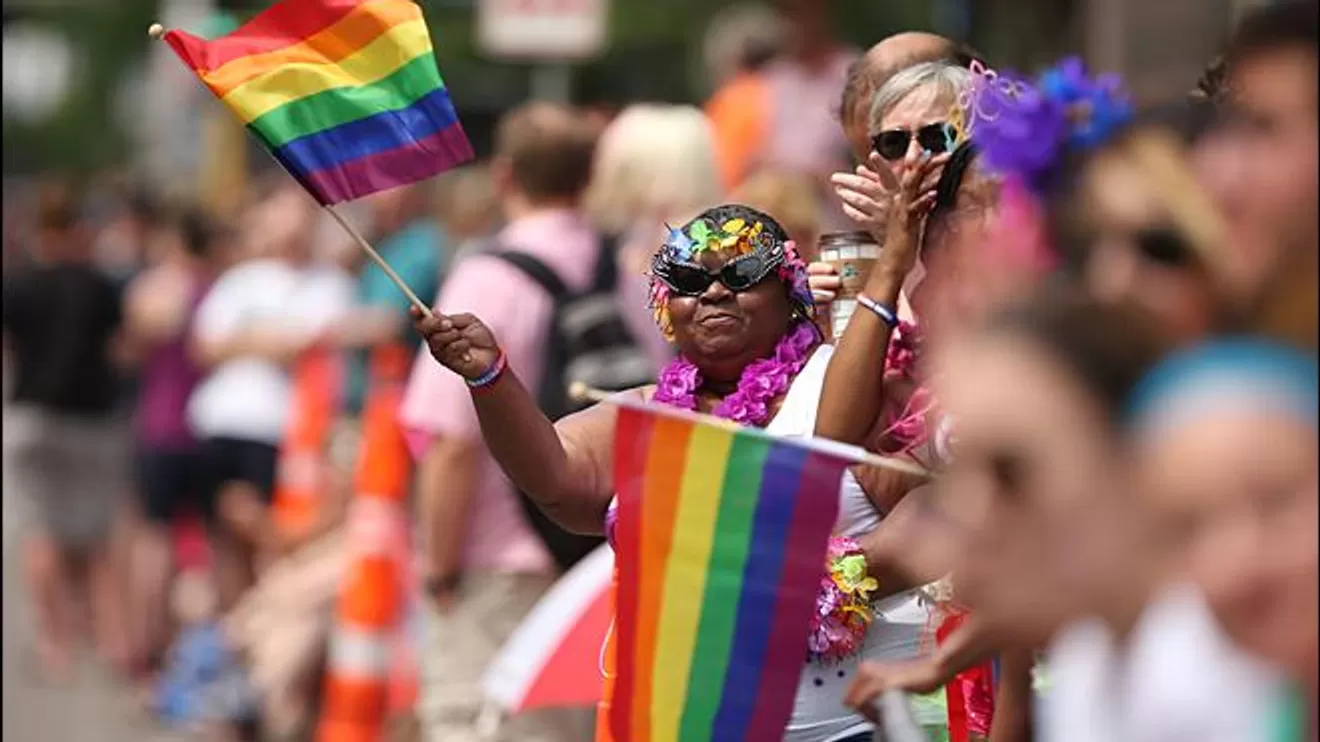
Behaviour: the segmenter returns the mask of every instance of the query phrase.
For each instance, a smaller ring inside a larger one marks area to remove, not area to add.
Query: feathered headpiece
[[[977,77],[960,107],[962,120],[957,122],[979,149],[987,166],[1001,175],[1016,177],[1033,193],[1042,194],[1051,184],[1067,152],[1099,147],[1133,118],[1133,108],[1118,76],[1110,74],[1089,78],[1081,59],[1072,57],[1045,71],[1033,84],[1011,73],[997,73],[975,63],[972,68]]]

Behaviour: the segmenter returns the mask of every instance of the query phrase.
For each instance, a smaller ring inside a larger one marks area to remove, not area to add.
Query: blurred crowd
[[[391,664],[372,647],[330,657],[330,638],[351,608],[342,598],[354,556],[349,505],[365,486],[402,502],[415,569],[401,577],[420,615],[407,650],[416,665],[416,702],[399,703],[390,733],[434,740],[590,740],[592,709],[542,711],[492,721],[483,712],[481,674],[540,596],[600,540],[600,530],[528,482],[527,471],[555,474],[558,464],[517,460],[523,441],[493,428],[500,396],[474,408],[472,386],[495,380],[507,362],[550,420],[579,410],[564,384],[577,379],[611,391],[650,384],[679,351],[647,299],[654,254],[675,228],[726,202],[772,216],[808,265],[818,327],[832,346],[813,433],[915,460],[935,474],[930,482],[866,467],[856,472],[874,535],[860,538],[887,596],[909,589],[924,612],[902,630],[920,636],[940,605],[959,617],[938,642],[896,640],[831,687],[830,722],[789,729],[791,739],[843,742],[885,690],[932,694],[990,663],[980,690],[921,715],[933,739],[948,739],[956,705],[969,741],[1315,740],[1317,679],[1317,5],[1291,0],[1253,10],[1187,97],[1139,112],[1110,136],[1062,156],[1047,186],[1028,196],[1007,186],[973,148],[951,146],[949,116],[990,60],[935,34],[903,33],[856,51],[834,41],[830,3],[790,0],[731,8],[711,24],[706,61],[717,90],[704,108],[639,102],[611,116],[541,101],[510,110],[498,124],[490,158],[424,183],[371,195],[342,212],[418,296],[448,314],[477,317],[501,351],[490,379],[419,345],[407,296],[294,181],[276,170],[255,175],[239,213],[218,214],[188,195],[150,190],[129,177],[47,178],[5,190],[3,321],[8,394],[4,454],[27,518],[23,564],[39,629],[32,648],[49,682],[66,677],[88,626],[97,651],[134,683],[151,714],[218,739],[307,739],[327,714],[335,662]],[[914,416],[933,432],[915,446],[895,433],[893,422]],[[909,372],[885,365],[905,337],[920,358]],[[871,267],[859,280],[840,249]]]

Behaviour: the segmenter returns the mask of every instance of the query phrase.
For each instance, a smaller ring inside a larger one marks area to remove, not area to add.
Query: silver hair
[[[917,91],[930,90],[935,93],[933,101],[947,101],[949,106],[955,105],[960,94],[973,83],[973,73],[964,67],[938,61],[920,63],[903,69],[893,75],[877,90],[872,99],[868,126],[872,133],[878,130],[885,116],[902,101]]]

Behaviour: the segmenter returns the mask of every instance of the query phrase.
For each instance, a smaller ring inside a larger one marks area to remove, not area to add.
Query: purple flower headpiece
[[[797,315],[809,319],[814,315],[814,302],[808,284],[807,266],[780,225],[768,215],[746,206],[731,204],[710,209],[680,228],[670,227],[668,238],[653,257],[650,275],[649,305],[665,339],[673,340],[673,329],[668,307],[670,288],[660,276],[665,265],[700,266],[700,255],[706,252],[727,251],[732,258],[756,252],[775,263],[774,274],[788,289],[790,301]]]
[[[974,65],[977,79],[963,103],[966,130],[990,169],[1002,175],[1017,177],[1037,194],[1046,190],[1066,151],[1097,148],[1132,119],[1133,109],[1118,76],[1110,74],[1089,78],[1081,60],[1073,56],[1045,71],[1033,84],[1011,73],[999,73]]]

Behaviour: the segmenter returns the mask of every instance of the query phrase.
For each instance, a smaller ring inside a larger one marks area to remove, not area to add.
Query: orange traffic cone
[[[317,522],[325,488],[323,473],[323,451],[338,408],[341,383],[341,363],[337,354],[323,349],[313,349],[302,356],[295,367],[292,414],[281,449],[275,490],[272,501],[272,517],[278,530],[287,538],[297,538],[312,528]]]
[[[349,547],[355,554],[347,573],[332,635],[325,681],[324,703],[317,733],[317,742],[379,742],[384,738],[393,702],[398,704],[406,694],[407,679],[400,685],[395,678],[396,648],[412,587],[405,506],[411,478],[411,464],[397,414],[409,360],[405,349],[381,348],[373,356],[373,383],[363,415],[362,449],[356,473],[354,499],[348,514]]]

